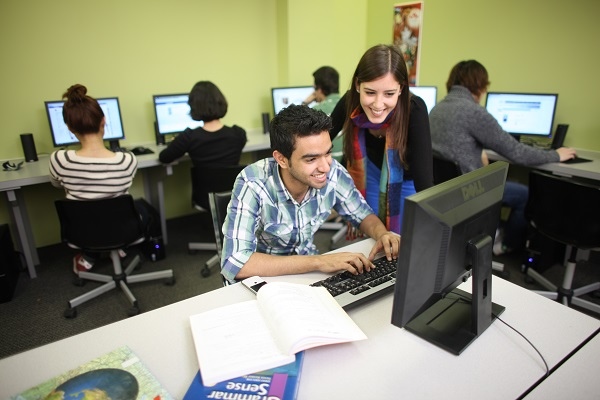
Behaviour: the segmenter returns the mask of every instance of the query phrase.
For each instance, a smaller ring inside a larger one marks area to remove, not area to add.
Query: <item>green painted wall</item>
[[[333,65],[340,73],[342,90],[349,87],[349,81],[360,56],[370,45],[392,42],[393,1],[375,0],[223,0],[216,2],[197,0],[107,0],[100,2],[73,0],[1,0],[0,5],[0,89],[0,133],[3,143],[0,147],[0,160],[22,157],[19,133],[33,132],[39,154],[53,151],[43,104],[45,100],[58,99],[70,84],[84,83],[92,96],[120,96],[127,145],[153,141],[152,94],[188,91],[197,80],[211,80],[221,87],[231,105],[225,123],[235,123],[249,129],[261,126],[260,113],[271,110],[270,88],[279,85],[312,84],[312,71],[322,65]],[[493,90],[546,91],[559,93],[556,123],[570,123],[567,145],[600,150],[600,118],[593,96],[600,91],[600,82],[592,70],[600,63],[596,42],[600,29],[592,19],[600,13],[600,2],[574,0],[567,6],[557,0],[534,0],[527,2],[512,0],[425,0],[419,84],[439,86],[438,98],[445,96],[445,81],[451,67],[461,59],[476,58],[489,70]],[[23,189],[38,247],[59,241],[53,201],[63,193],[47,184]],[[191,214],[188,164],[183,162],[166,182],[167,217]],[[0,224],[10,220],[3,195],[0,204]],[[133,196],[142,196],[143,188],[138,176],[132,189]]]
[[[490,76],[490,91],[554,92],[559,94],[555,123],[568,123],[570,127],[565,145],[600,151],[600,114],[597,110],[598,101],[593,99],[600,90],[600,83],[596,69],[600,62],[597,40],[600,35],[600,26],[596,20],[600,12],[600,1],[574,0],[565,5],[565,1],[553,0],[534,0],[528,1],[506,0],[425,0],[421,55],[420,85],[438,85],[438,101],[446,94],[445,84],[450,70],[458,61],[475,58],[486,67]],[[369,45],[381,42],[391,43],[392,35],[393,5],[400,2],[380,0],[370,0],[369,5],[369,15],[367,41]]]

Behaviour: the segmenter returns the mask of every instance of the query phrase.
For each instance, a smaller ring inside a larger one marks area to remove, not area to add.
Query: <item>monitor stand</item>
[[[121,146],[120,148],[119,140],[109,140],[109,146],[110,150],[114,152],[121,151]]]
[[[492,249],[493,241],[491,237],[486,234],[468,242],[468,251],[472,261],[472,295],[460,289],[453,290],[405,325],[405,329],[422,338],[454,354],[458,355],[491,325],[494,319],[504,311],[505,307],[492,302]]]
[[[165,136],[161,134],[160,133],[158,127],[157,121],[155,121],[154,124],[155,135],[156,143],[158,146],[165,145]]]

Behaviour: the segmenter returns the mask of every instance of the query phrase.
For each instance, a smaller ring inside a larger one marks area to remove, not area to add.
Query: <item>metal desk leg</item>
[[[160,216],[161,227],[163,242],[166,246],[168,242],[166,220],[164,186],[163,179],[165,175],[172,175],[172,167],[169,165],[164,167],[164,172],[162,168],[146,168],[142,169],[143,180],[145,199],[151,203],[158,211]]]
[[[30,223],[25,204],[21,191],[17,189],[13,189],[5,191],[8,203],[11,209],[11,219],[13,224],[16,228],[17,238],[17,247],[21,250],[24,255],[30,278],[36,278],[37,276],[35,266],[39,264],[39,259],[36,247],[34,241]]]

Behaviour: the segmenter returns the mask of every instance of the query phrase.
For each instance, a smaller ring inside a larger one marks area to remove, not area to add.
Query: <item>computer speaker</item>
[[[263,133],[265,134],[269,133],[269,127],[270,123],[269,119],[270,117],[269,113],[262,113],[262,117]]]
[[[38,158],[33,135],[32,133],[25,133],[20,135],[24,154],[25,162],[31,162],[38,161]]]
[[[567,124],[558,124],[553,139],[551,147],[553,149],[559,149],[557,148],[563,147],[563,145],[569,125]]]

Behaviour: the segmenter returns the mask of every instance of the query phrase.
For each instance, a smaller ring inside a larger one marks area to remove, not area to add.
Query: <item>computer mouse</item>
[[[139,155],[150,154],[155,153],[150,149],[142,146],[138,146],[133,148],[130,150],[134,155]]]

